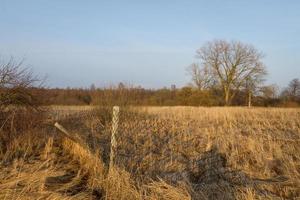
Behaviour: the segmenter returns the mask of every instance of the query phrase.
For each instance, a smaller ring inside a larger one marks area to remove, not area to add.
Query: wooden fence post
[[[111,170],[114,164],[115,157],[117,145],[116,136],[118,128],[119,116],[119,108],[118,106],[114,106],[113,109],[112,121],[112,125],[111,142],[111,146],[110,159],[109,170]]]
[[[61,125],[57,122],[53,125],[57,128],[57,129],[61,131],[66,138],[68,138],[74,142],[79,144],[83,146],[84,145],[82,141],[77,137],[72,134],[71,134]]]

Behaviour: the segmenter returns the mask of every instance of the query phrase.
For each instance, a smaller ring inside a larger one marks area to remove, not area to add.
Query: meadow
[[[2,126],[0,135],[2,140],[0,155],[0,199],[147,199],[151,200],[160,199],[186,200],[191,199],[300,199],[300,109],[294,108],[255,108],[233,107],[121,107],[117,134],[114,165],[109,167],[111,144],[111,107],[50,106],[44,108],[45,112],[36,126],[29,126],[20,133],[8,139],[3,136],[10,130]],[[55,122],[60,123],[77,140],[71,140],[54,127]],[[9,123],[9,128],[17,125]]]

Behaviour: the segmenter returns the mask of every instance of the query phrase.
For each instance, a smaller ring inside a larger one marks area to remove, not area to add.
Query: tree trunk
[[[225,88],[224,90],[224,94],[225,96],[224,95],[225,101],[225,106],[230,106],[230,90]]]
[[[248,93],[248,107],[250,108],[252,105],[252,93],[250,90]]]

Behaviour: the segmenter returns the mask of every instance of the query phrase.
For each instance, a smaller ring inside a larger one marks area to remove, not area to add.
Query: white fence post
[[[119,108],[118,106],[114,106],[113,109],[112,121],[112,125],[111,142],[111,146],[110,159],[109,170],[111,170],[114,164],[115,157],[117,145],[116,136],[118,128],[119,116]]]

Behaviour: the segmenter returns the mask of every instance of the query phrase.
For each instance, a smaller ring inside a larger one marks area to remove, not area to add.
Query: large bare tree
[[[251,45],[242,43],[237,41],[233,41],[229,42],[224,40],[215,40],[211,42],[208,42],[201,48],[196,52],[196,56],[200,59],[202,68],[208,69],[209,71],[210,77],[214,79],[214,83],[216,83],[223,89],[224,99],[225,105],[230,105],[231,101],[239,90],[246,85],[251,83],[251,87],[256,87],[257,85],[262,79],[266,74],[266,70],[265,66],[262,61],[263,54]]]

